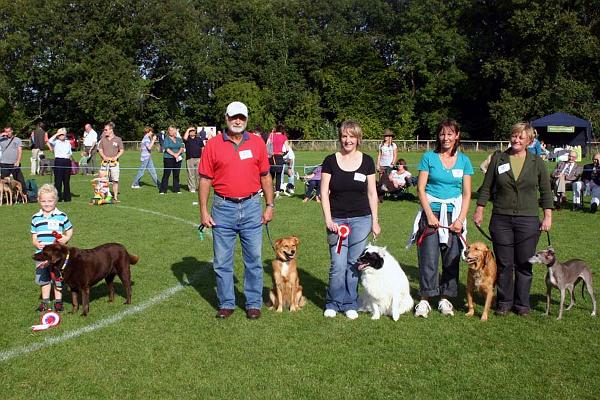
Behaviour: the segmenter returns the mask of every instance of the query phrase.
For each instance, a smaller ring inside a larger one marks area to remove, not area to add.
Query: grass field
[[[37,322],[38,287],[33,283],[32,247],[29,232],[30,216],[40,208],[35,204],[0,207],[3,235],[0,267],[5,295],[0,328],[0,391],[2,399],[92,399],[216,398],[239,399],[346,399],[350,398],[495,399],[596,399],[600,390],[598,367],[600,361],[599,318],[591,318],[591,300],[583,301],[578,286],[577,305],[556,322],[558,291],[553,291],[552,317],[542,317],[545,302],[544,267],[535,265],[532,298],[533,311],[530,318],[491,316],[487,324],[464,316],[466,266],[461,264],[460,295],[455,301],[456,317],[445,318],[435,311],[426,320],[403,314],[397,323],[386,317],[374,322],[365,313],[353,322],[342,316],[328,320],[322,316],[329,261],[320,207],[316,202],[302,203],[300,196],[279,199],[270,231],[274,238],[295,233],[302,239],[299,257],[301,280],[308,302],[302,312],[278,314],[264,309],[262,319],[248,322],[241,307],[225,322],[214,319],[216,303],[214,274],[211,269],[212,247],[210,236],[199,242],[195,225],[198,221],[197,198],[188,192],[159,196],[147,174],[140,190],[129,189],[136,171],[122,170],[120,205],[88,206],[91,190],[88,178],[80,175],[72,177],[73,203],[58,204],[69,216],[76,229],[71,245],[84,248],[115,240],[124,244],[142,259],[133,269],[133,305],[123,306],[123,289],[118,281],[116,302],[108,303],[104,282],[92,289],[90,315],[86,318],[65,313],[61,325],[49,331],[33,333],[29,327]],[[560,260],[577,257],[588,261],[598,282],[600,267],[597,242],[597,215],[561,211],[554,214],[552,241]],[[410,279],[413,295],[418,291],[416,249],[404,249],[418,205],[414,201],[385,201],[379,210],[383,233],[377,243],[386,246],[398,258]],[[270,260],[273,254],[265,235],[263,250],[265,269],[265,295],[270,285]],[[299,153],[298,164],[320,163],[325,153]],[[138,153],[130,152],[123,157],[122,167],[137,168]],[[401,154],[414,167],[421,154]],[[468,240],[484,239],[475,229],[470,230]],[[470,154],[474,165],[478,165],[485,154]],[[240,254],[236,258],[236,275],[241,278]],[[474,176],[474,190],[481,184],[482,173]],[[242,292],[242,281],[237,280],[238,295]],[[50,177],[42,177],[37,183],[50,182]],[[543,235],[538,248],[546,246]]]

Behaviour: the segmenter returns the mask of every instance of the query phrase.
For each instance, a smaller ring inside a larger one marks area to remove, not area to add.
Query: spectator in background
[[[25,188],[25,181],[20,167],[22,156],[22,141],[17,137],[13,135],[13,131],[11,127],[5,127],[3,133],[0,134],[0,175],[2,179],[11,175],[22,184],[22,187]]]
[[[281,186],[284,160],[284,151],[288,146],[287,136],[286,135],[284,126],[282,124],[278,124],[275,129],[271,132],[267,141],[267,149],[269,156],[269,162],[271,166],[270,171],[271,175],[275,182],[276,198],[278,198],[283,190],[281,190]]]
[[[179,179],[181,166],[183,158],[183,153],[185,150],[185,146],[181,137],[177,137],[177,128],[173,126],[170,126],[167,131],[167,136],[164,140],[163,145],[163,153],[164,169],[159,191],[159,194],[164,195],[167,191],[170,174],[173,173],[173,192],[180,194],[180,183]]]
[[[69,202],[71,201],[70,183],[71,170],[72,148],[71,143],[67,140],[66,135],[67,133],[65,128],[60,128],[48,141],[48,147],[54,154],[54,186],[56,187],[58,195],[58,201]]]
[[[118,202],[120,169],[119,160],[120,156],[124,153],[124,146],[121,138],[114,134],[114,122],[109,122],[104,125],[102,137],[98,143],[98,152],[102,159],[102,168],[108,170],[113,189],[113,202]]]
[[[284,163],[283,176],[287,176],[287,185],[284,181],[282,176],[282,182],[280,188],[286,196],[292,196],[295,192],[295,181],[296,177],[295,172],[295,153],[292,148],[290,143],[288,141],[288,144],[284,150]]]
[[[183,141],[185,144],[186,164],[188,179],[188,189],[191,193],[195,193],[198,190],[199,178],[198,168],[203,148],[206,142],[206,134],[203,128],[198,136],[196,127],[189,127],[186,131],[183,137]]]
[[[385,129],[382,142],[379,146],[378,152],[377,161],[378,170],[381,176],[386,175],[390,173],[397,159],[397,145],[393,143],[394,133],[389,129]]]
[[[596,153],[593,158],[593,162],[590,164],[586,164],[583,168],[582,179],[584,183],[589,190],[591,194],[591,201],[590,205],[592,213],[596,213],[600,204],[600,153]]]
[[[88,155],[87,168],[87,172],[93,175],[95,172],[95,157],[97,150],[98,135],[96,131],[92,128],[91,124],[87,123],[84,128],[83,141],[84,150]]]
[[[568,186],[566,185],[571,184],[573,195],[573,210],[582,209],[582,195],[581,190],[584,184],[578,179],[581,177],[583,170],[582,166],[578,165],[576,161],[578,157],[577,151],[570,151],[568,157],[568,161],[558,163],[551,176],[554,180],[553,184],[555,196],[554,195],[555,207],[558,211],[566,200],[565,194]]]
[[[144,135],[141,142],[140,149],[140,158],[141,164],[131,187],[133,189],[140,189],[140,181],[146,170],[148,170],[155,185],[159,188],[159,183],[156,171],[151,154],[153,147],[157,139],[151,127],[144,127]]]
[[[537,131],[533,128],[534,134],[534,138],[527,148],[528,151],[533,154],[540,156],[543,154],[543,150],[541,146],[539,139],[538,141],[538,136]]]
[[[31,156],[31,175],[39,175],[40,169],[40,160],[43,155],[47,145],[48,139],[48,135],[45,130],[45,126],[42,122],[38,122],[36,129],[32,133],[31,138],[32,142],[31,149],[32,149]]]
[[[303,202],[307,202],[313,198],[316,197],[317,202],[320,202],[320,187],[322,166],[320,164],[314,168],[312,172],[302,177],[305,182],[306,188],[304,197]]]

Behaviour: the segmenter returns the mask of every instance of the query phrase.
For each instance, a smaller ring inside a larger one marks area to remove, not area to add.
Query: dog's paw
[[[474,315],[474,309],[472,309],[468,311],[465,315],[465,316],[470,317]]]
[[[371,320],[379,320],[380,318],[380,314],[373,314],[371,318]]]
[[[481,317],[481,321],[486,321],[488,320],[488,316],[487,314],[483,314]]]
[[[276,311],[277,312],[282,313],[283,311],[283,307],[281,306],[277,308]]]

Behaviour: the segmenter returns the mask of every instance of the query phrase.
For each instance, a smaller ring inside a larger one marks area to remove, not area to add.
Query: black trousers
[[[283,155],[274,155],[269,158],[269,162],[271,166],[270,169],[270,173],[275,182],[275,192],[280,191],[281,184],[282,178],[283,166],[284,162]]]
[[[54,163],[54,184],[58,192],[59,201],[70,202],[71,200],[70,184],[71,170],[71,160],[64,158],[55,158]]]
[[[173,192],[180,192],[180,183],[179,178],[182,161],[178,161],[174,158],[164,158],[164,169],[162,178],[160,186],[160,193],[166,193],[168,187],[168,183],[171,172],[173,173]]]
[[[457,297],[458,293],[459,268],[461,247],[461,243],[456,233],[450,232],[447,244],[440,244],[437,230],[435,233],[424,237],[422,242],[418,249],[419,278],[420,288],[419,295],[423,297],[428,297],[443,296],[451,298]],[[423,212],[419,224],[418,239],[422,235],[425,230],[431,231],[434,228],[428,228],[425,212]],[[438,268],[440,256],[442,261],[442,271],[440,279],[438,279]],[[448,221],[452,221],[452,213],[447,212]],[[439,220],[439,212],[434,212],[434,213]]]
[[[530,290],[532,282],[532,266],[527,260],[535,254],[540,232],[540,222],[538,216],[517,216],[493,214],[490,221],[489,229],[493,242],[493,246],[498,269],[497,282],[497,309],[514,309],[518,311],[530,311]]]

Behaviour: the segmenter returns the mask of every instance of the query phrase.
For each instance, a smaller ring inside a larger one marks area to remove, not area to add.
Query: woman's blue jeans
[[[145,171],[148,170],[150,174],[155,185],[158,187],[159,183],[156,171],[151,157],[147,159],[142,161],[132,185],[135,186],[139,186],[140,180],[144,174]]]
[[[338,224],[345,224],[349,226],[351,231],[349,236],[343,240],[340,254],[337,253],[337,249],[338,235],[328,231],[328,239],[331,261],[331,265],[329,275],[329,282],[326,294],[325,309],[331,309],[340,312],[344,312],[348,310],[357,310],[358,306],[357,301],[358,294],[357,290],[358,284],[359,274],[355,266],[357,260],[364,250],[372,228],[372,215],[347,218],[333,218],[333,221]]]

